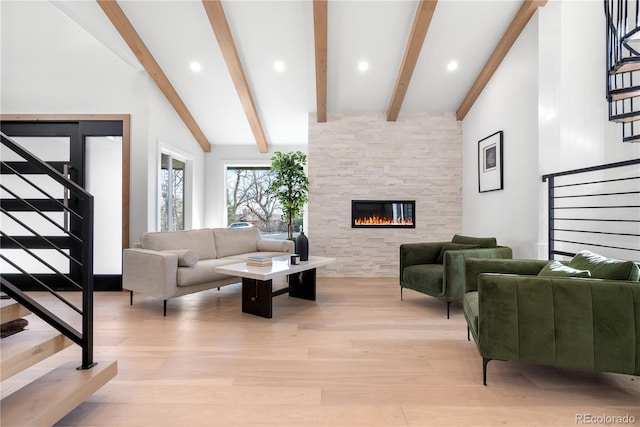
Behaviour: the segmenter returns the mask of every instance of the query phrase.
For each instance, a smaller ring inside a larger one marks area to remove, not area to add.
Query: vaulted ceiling
[[[134,68],[147,71],[206,152],[218,145],[252,145],[264,153],[272,146],[306,144],[309,114],[319,121],[331,120],[331,113],[382,112],[392,122],[405,112],[430,112],[453,111],[462,119],[531,16],[547,0],[432,0],[352,1],[342,0],[236,1],[196,0],[155,1],[112,0],[79,1],[49,0],[52,4]],[[201,66],[198,72],[190,68],[195,61]],[[453,60],[457,63],[457,70],[447,69]]]

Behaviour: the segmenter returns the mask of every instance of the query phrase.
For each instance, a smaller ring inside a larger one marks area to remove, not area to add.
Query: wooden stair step
[[[636,71],[640,70],[640,58],[627,58],[624,60],[613,70],[612,74],[617,74]]]
[[[640,112],[629,112],[631,113],[627,113],[616,115],[614,115],[610,116],[610,121],[612,121],[620,123],[625,123],[632,122],[640,120]]]
[[[27,309],[12,299],[4,299],[0,301],[0,325],[27,316],[32,313]]]
[[[0,417],[0,425],[4,426],[47,425],[53,425],[116,376],[117,372],[117,361],[102,361],[92,368],[87,370],[80,370],[76,369],[81,362],[77,361],[64,364],[1,400],[2,411]]]
[[[0,341],[0,345],[2,350],[0,364],[0,380],[4,380],[39,362],[71,345],[73,342],[57,331],[53,330],[46,330],[42,331],[25,329],[25,330],[14,335],[5,338]]]
[[[609,101],[618,101],[635,97],[640,96],[640,87],[635,86],[635,87],[620,89],[611,90],[609,93]]]

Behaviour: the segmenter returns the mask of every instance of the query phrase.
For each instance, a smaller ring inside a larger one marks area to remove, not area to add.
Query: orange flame
[[[412,219],[408,219],[396,218],[398,219],[375,216],[369,216],[371,217],[357,218],[355,220],[355,224],[358,225],[409,225],[407,226],[413,225]]]

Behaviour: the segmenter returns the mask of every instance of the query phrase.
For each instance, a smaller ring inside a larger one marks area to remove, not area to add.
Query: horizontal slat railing
[[[548,251],[549,259],[554,259],[556,255],[570,257],[582,249],[589,249],[599,251],[608,256],[636,261],[640,260],[640,159],[625,161],[545,175],[541,179],[548,184]]]
[[[16,154],[28,164],[29,173],[43,174],[73,194],[79,200],[77,209],[70,208],[47,193],[15,169],[16,162],[1,162],[2,173],[16,176],[47,198],[30,200],[20,197],[17,193],[3,184],[2,191],[13,198],[3,198],[0,212],[32,234],[26,236],[10,234],[0,230],[0,234],[3,248],[17,249],[31,256],[55,276],[61,277],[74,287],[82,291],[82,305],[78,307],[34,274],[30,273],[13,259],[0,253],[0,258],[23,275],[28,276],[44,290],[53,294],[56,298],[81,315],[81,332],[64,321],[51,310],[38,302],[4,277],[0,278],[1,290],[70,339],[82,348],[82,360],[80,368],[87,369],[93,367],[93,196],[61,174],[57,169],[44,162],[26,150],[6,135],[0,132],[1,144]],[[80,268],[80,278],[76,281],[66,274],[60,272],[55,267],[31,250],[32,247],[44,247],[52,249]],[[47,237],[37,233],[34,229],[11,213],[13,211],[36,213],[58,229],[64,235]],[[74,233],[61,226],[42,212],[54,210],[66,212],[80,223],[79,230]],[[81,247],[81,259],[71,256],[53,241],[60,242],[70,242]]]

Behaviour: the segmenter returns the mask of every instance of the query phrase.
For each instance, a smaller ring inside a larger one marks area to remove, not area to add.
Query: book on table
[[[272,261],[271,257],[258,255],[254,255],[256,256],[249,256],[246,261],[247,265],[256,266],[270,266],[272,265]]]

